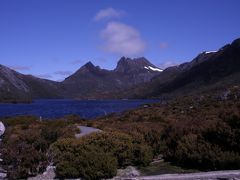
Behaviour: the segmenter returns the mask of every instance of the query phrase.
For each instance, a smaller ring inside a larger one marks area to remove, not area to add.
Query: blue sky
[[[0,0],[0,64],[6,65],[24,74],[32,74],[41,77],[57,80],[61,80],[90,60],[95,64],[107,69],[113,69],[121,56],[137,57],[144,56],[154,64],[160,67],[165,67],[190,60],[202,51],[215,50],[235,39],[240,37],[240,0],[203,0],[199,1],[187,0],[89,0],[85,1],[81,0]]]

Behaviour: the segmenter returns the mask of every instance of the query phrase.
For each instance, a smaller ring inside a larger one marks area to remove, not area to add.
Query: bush
[[[79,155],[74,157],[74,159],[62,161],[61,162],[57,164],[56,173],[57,171],[57,177],[62,178],[77,178],[82,177],[85,179],[97,179],[108,178],[112,177],[116,175],[117,167],[117,163],[116,158],[115,158],[109,154],[105,153],[96,152],[92,152],[82,151]]]
[[[128,165],[147,165],[152,160],[153,156],[151,147],[142,143],[135,143],[132,137],[126,134],[117,132],[110,132],[106,133],[98,133],[79,139],[62,139],[58,141],[51,146],[51,155],[56,163],[57,167],[56,171],[59,178],[72,178],[81,177],[87,179],[91,179],[110,178],[117,174],[116,173],[118,167],[124,167]],[[64,167],[68,166],[64,171]],[[73,173],[70,171],[73,170]]]
[[[219,117],[222,119],[216,119],[209,121],[203,121],[201,125],[194,125],[193,121],[179,122],[170,124],[168,128],[166,128],[161,138],[166,142],[167,149],[164,153],[165,159],[172,161],[180,165],[187,167],[201,169],[205,170],[226,169],[236,169],[240,168],[240,155],[239,136],[240,132],[238,127],[240,119],[238,115],[231,113],[229,115],[228,111],[227,113],[222,113]]]
[[[75,165],[73,161],[60,161],[56,168],[57,175],[56,173],[57,177],[66,178],[75,178],[80,177],[80,174]]]
[[[153,153],[151,148],[149,147],[151,146],[142,145],[144,144],[141,144],[137,145],[134,151],[134,164],[140,166],[138,165],[142,166],[146,166],[149,165],[150,161],[151,162],[153,158]]]
[[[7,172],[10,179],[17,179],[26,178],[37,174],[43,172],[48,164],[47,154],[50,144],[61,138],[66,137],[73,137],[75,132],[73,127],[67,122],[63,121],[58,121],[50,122],[52,121],[40,122],[36,118],[29,116],[25,117],[21,116],[19,117],[5,119],[4,122],[7,126],[7,128],[3,137],[3,145],[0,150],[3,155],[4,159],[3,163],[6,167]]]

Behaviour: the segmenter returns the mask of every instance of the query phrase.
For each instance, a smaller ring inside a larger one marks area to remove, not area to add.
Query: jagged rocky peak
[[[117,67],[116,69],[121,67],[124,66],[130,65],[133,66],[140,66],[140,65],[142,66],[147,65],[151,65],[151,64],[147,59],[143,57],[137,58],[133,58],[133,59],[126,57],[123,56],[123,58],[122,56],[118,62]]]
[[[117,64],[117,66],[114,71],[124,73],[139,70],[159,71],[158,72],[162,71],[162,70],[158,68],[154,65],[149,62],[145,57],[136,58],[130,59],[132,58],[122,57],[121,57]]]
[[[98,66],[96,66],[90,61],[88,62],[80,68],[77,72],[87,72],[95,70],[100,70],[102,69]]]
[[[90,61],[88,62],[84,65],[80,68],[82,69],[83,68],[91,68],[89,69],[94,68],[95,68],[94,64]]]

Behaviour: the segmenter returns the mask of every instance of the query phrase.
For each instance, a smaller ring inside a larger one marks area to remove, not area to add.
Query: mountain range
[[[57,82],[38,78],[31,75],[24,75],[0,64],[0,101],[5,102],[32,101],[30,99],[45,98],[64,98],[89,99],[142,98],[157,98],[165,96],[174,96],[183,95],[195,92],[211,90],[218,90],[230,85],[238,85],[240,82],[240,39],[236,39],[230,44],[225,45],[217,51],[205,52],[200,53],[196,58],[189,62],[185,63],[162,70],[151,63],[144,57],[134,59],[123,57],[119,60],[115,69],[111,70],[102,69],[98,66],[96,66],[89,62],[84,65],[73,74],[61,82]]]
[[[24,75],[13,70],[5,66],[1,65],[0,68],[0,101],[5,102],[12,102],[31,101],[31,99],[48,98],[72,98],[79,99],[114,98],[114,94],[110,93],[118,90],[123,90],[132,87],[141,83],[145,83],[150,81],[154,77],[162,72],[162,70],[152,64],[146,59],[144,57],[133,59],[122,57],[118,62],[116,67],[114,70],[110,70],[102,69],[98,66],[94,66],[90,61],[84,65],[78,70],[73,74],[61,82],[57,82],[38,78],[31,75]]]

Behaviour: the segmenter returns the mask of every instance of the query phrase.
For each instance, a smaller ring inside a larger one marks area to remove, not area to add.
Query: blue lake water
[[[72,114],[76,114],[83,118],[87,118],[87,119],[105,115],[110,113],[119,112],[126,110],[135,108],[143,104],[157,102],[159,101],[154,100],[66,100],[60,99],[62,100],[36,100],[30,104],[0,104],[0,117],[12,116],[21,115],[33,115],[38,117],[47,118],[57,118],[62,117],[66,115]]]

